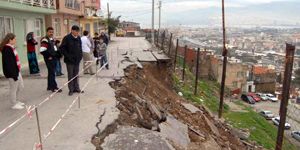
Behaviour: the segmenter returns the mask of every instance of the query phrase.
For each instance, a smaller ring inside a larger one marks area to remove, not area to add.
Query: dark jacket
[[[2,58],[3,72],[6,78],[12,78],[16,81],[18,80],[19,72],[18,65],[17,67],[16,57],[14,53],[12,48],[8,46],[4,46],[1,52],[2,52]]]
[[[64,57],[64,61],[66,64],[70,64],[77,65],[79,64],[82,58],[82,47],[81,38],[79,36],[76,38],[71,34],[69,34],[65,36],[61,43],[60,48],[59,48]]]
[[[109,39],[107,35],[105,33],[104,35],[100,35],[100,39],[103,39],[104,42],[107,46],[109,43]]]
[[[100,42],[100,38],[99,37],[95,37],[93,38],[94,42],[94,48],[93,53],[94,57],[98,57],[99,53],[98,55],[98,50],[97,50],[99,46],[98,45]]]
[[[45,47],[48,49],[40,53],[43,55],[45,60],[47,60],[51,57],[53,58],[57,58],[58,56],[57,50],[55,50],[55,41],[50,39],[49,37],[43,37],[41,40],[41,47]]]

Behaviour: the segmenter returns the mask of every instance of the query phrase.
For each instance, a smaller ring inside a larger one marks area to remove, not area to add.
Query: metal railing
[[[1,1],[5,1],[13,3],[18,3],[24,5],[32,6],[34,7],[38,7],[52,9],[56,9],[55,0],[0,0]]]

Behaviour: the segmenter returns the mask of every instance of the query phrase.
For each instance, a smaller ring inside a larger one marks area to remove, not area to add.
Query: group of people
[[[94,61],[93,56],[97,61],[97,66],[100,60],[101,68],[105,63],[108,70],[109,68],[107,62],[107,47],[109,40],[107,36],[102,32],[100,36],[95,32],[95,37],[91,38],[88,31],[83,31],[83,37],[79,36],[80,28],[75,24],[71,29],[71,33],[65,36],[60,45],[60,41],[54,39],[54,30],[52,27],[48,27],[46,31],[46,35],[41,39],[39,52],[42,54],[48,71],[47,86],[47,90],[59,93],[63,91],[58,87],[55,77],[62,75],[60,59],[63,57],[66,64],[68,79],[68,87],[69,91],[68,95],[71,96],[75,93],[84,93],[84,91],[80,89],[79,82],[79,68],[81,60],[83,59],[84,73],[94,75],[91,63]],[[0,46],[0,50],[2,54],[3,73],[9,82],[9,97],[12,104],[12,109],[23,109],[25,105],[24,103],[18,100],[19,94],[24,85],[21,73],[21,63],[16,47],[16,36],[12,33],[8,33],[1,42]],[[39,43],[35,40],[33,32],[31,32],[26,35],[28,61],[30,74],[38,75],[40,71],[37,60],[35,46]]]
[[[36,52],[36,45],[38,45],[38,43],[35,39],[34,37],[34,33],[33,32],[29,32],[26,36],[27,50],[27,55],[29,67],[29,71],[30,75],[39,75],[40,71],[37,59]],[[56,76],[60,76],[65,75],[62,72],[60,58],[58,58],[56,62],[56,66],[55,70]],[[55,40],[55,45],[57,46],[60,42],[59,40]],[[59,56],[61,56],[60,54]]]

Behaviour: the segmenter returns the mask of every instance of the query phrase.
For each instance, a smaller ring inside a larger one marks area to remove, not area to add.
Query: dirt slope
[[[195,150],[204,149],[210,150],[217,149],[229,149],[238,150],[249,149],[235,136],[230,133],[228,128],[219,121],[214,120],[212,116],[206,111],[204,107],[193,104],[201,110],[199,112],[193,113],[187,109],[181,104],[186,103],[190,103],[177,94],[172,85],[172,79],[168,64],[163,64],[155,65],[157,64],[143,63],[143,69],[138,69],[137,66],[133,65],[125,69],[125,76],[121,81],[111,82],[111,86],[116,90],[116,96],[119,103],[117,106],[121,113],[116,123],[112,125],[98,136],[100,137],[100,142],[96,143],[101,150],[100,146],[106,136],[113,132],[117,126],[131,126],[143,128],[159,132],[160,131],[159,124],[166,121],[166,115],[172,115],[179,121],[188,126],[188,135],[191,141],[187,148]],[[177,143],[170,141],[175,149],[184,149],[177,144]]]

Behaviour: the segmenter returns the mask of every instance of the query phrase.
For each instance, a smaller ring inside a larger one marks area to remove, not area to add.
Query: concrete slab
[[[217,136],[220,137],[220,134],[218,128],[212,123],[214,122],[211,122],[205,115],[204,117],[207,124],[210,128],[213,133]]]
[[[193,113],[200,112],[202,112],[200,109],[191,104],[187,103],[182,103],[181,105],[183,106],[188,110]]]
[[[166,55],[163,53],[158,52],[154,51],[153,53],[152,51],[153,56],[159,61],[163,61],[170,60],[170,58]]]
[[[137,58],[140,62],[156,62],[157,60],[152,54],[151,52],[147,51],[142,51],[140,52],[133,52],[132,55],[133,56]]]
[[[141,128],[131,127],[120,127],[115,133],[111,134],[107,137],[106,136],[104,143],[100,146],[105,150],[173,150],[174,148],[170,145],[166,139],[157,132],[152,131]]]
[[[161,134],[171,141],[176,145],[184,149],[187,149],[190,142],[190,139],[188,133],[188,126],[179,121],[172,116],[168,115],[167,117],[167,121],[160,124],[159,125],[160,130]]]

